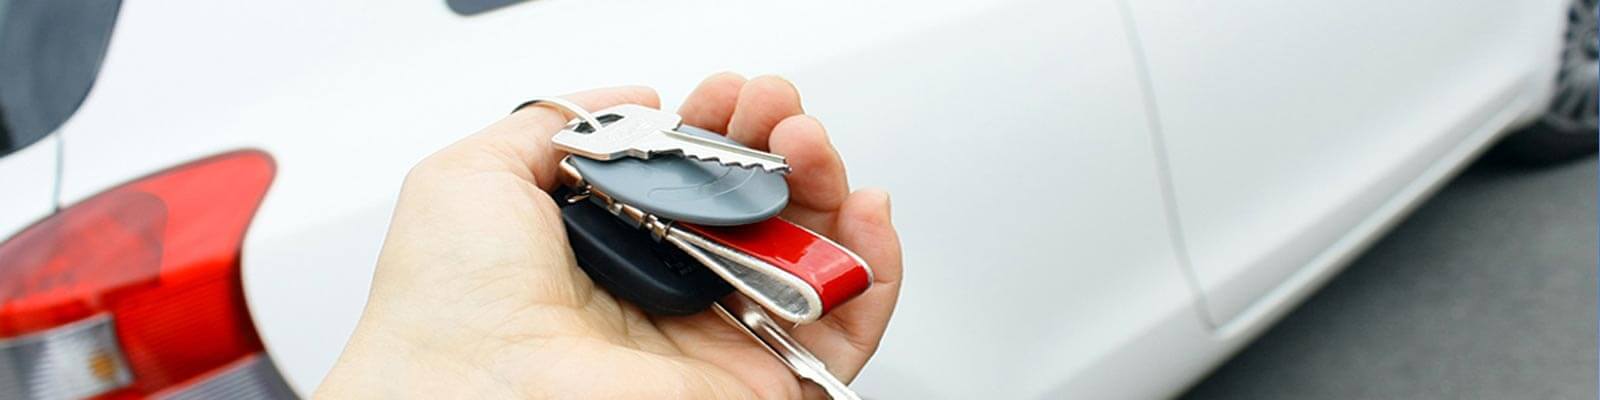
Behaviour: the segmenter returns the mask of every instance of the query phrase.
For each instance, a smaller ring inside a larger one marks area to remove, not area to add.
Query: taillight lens
[[[23,397],[139,397],[173,392],[175,387],[196,384],[196,379],[248,360],[263,359],[261,343],[247,313],[240,279],[239,256],[243,235],[276,172],[272,159],[264,152],[247,150],[227,153],[184,164],[108,190],[54,214],[0,244],[0,381],[21,385]],[[114,332],[114,338],[95,340],[94,330]]]

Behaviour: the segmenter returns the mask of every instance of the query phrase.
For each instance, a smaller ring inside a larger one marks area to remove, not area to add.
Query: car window
[[[457,14],[464,16],[468,16],[483,13],[521,2],[526,0],[445,0],[449,9]]]
[[[37,1],[24,0],[0,0],[0,158],[44,138],[61,126],[77,109],[86,96],[98,73],[121,2],[116,0]]]

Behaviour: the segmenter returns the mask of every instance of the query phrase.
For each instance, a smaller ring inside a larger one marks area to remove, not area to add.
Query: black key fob
[[[562,217],[579,266],[593,281],[618,298],[631,302],[647,313],[658,315],[690,315],[705,310],[713,302],[732,292],[733,288],[720,277],[671,244],[653,240],[648,232],[631,226],[591,201],[564,202],[570,193],[564,188],[553,194],[561,205]]]

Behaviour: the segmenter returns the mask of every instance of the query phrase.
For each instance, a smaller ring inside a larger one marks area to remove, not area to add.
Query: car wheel
[[[1560,65],[1556,78],[1556,86],[1546,111],[1530,126],[1506,138],[1498,149],[1514,160],[1534,164],[1548,164],[1572,159],[1596,153],[1600,134],[1600,108],[1597,97],[1600,74],[1597,70],[1600,51],[1597,47],[1596,0],[1574,0],[1569,8],[1567,27]]]

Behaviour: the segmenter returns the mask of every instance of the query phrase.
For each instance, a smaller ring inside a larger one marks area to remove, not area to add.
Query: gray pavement
[[[1193,399],[1597,399],[1597,251],[1597,178],[1597,160],[1591,158],[1552,168],[1539,169],[1520,167],[1491,159],[1479,161],[1445,187],[1326,286],[1242,352],[1199,383],[1183,397]]]

